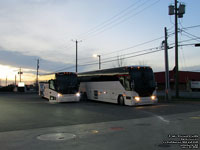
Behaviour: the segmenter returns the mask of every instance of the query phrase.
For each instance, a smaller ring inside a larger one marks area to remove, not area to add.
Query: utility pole
[[[99,71],[101,68],[101,55],[97,56],[99,57]]]
[[[178,9],[177,5],[178,1],[176,0],[174,0],[174,5],[170,5],[169,8],[169,15],[175,15],[175,82],[176,98],[180,97],[179,96],[179,74],[178,59],[178,18],[182,18],[184,13],[185,13],[185,5],[181,3],[180,4]]]
[[[36,80],[36,91],[38,88],[38,79],[39,67],[39,59],[37,59],[37,67]]]
[[[177,0],[175,0],[175,79],[176,77],[175,84],[176,94],[176,98],[180,97],[179,96],[179,74],[178,69],[179,71],[178,64],[178,23],[177,8]]]
[[[15,76],[15,88],[16,86],[16,74]]]
[[[21,76],[23,73],[21,70],[21,66],[20,69],[18,73],[20,76],[20,83],[21,81]]]
[[[75,70],[77,74],[78,70],[78,43],[83,41],[79,41],[75,40],[75,42],[73,39],[72,41],[76,43],[76,70]]]
[[[6,87],[7,85],[7,75],[6,77]]]
[[[78,71],[78,41],[76,39],[76,74]]]
[[[171,99],[170,93],[170,89],[169,74],[169,70],[168,55],[168,43],[167,41],[168,37],[167,30],[166,26],[164,30],[165,34],[165,39],[164,43],[165,53],[165,100],[168,101]]]

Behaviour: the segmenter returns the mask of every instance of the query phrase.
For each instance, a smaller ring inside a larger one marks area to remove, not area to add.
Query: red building
[[[190,81],[200,81],[200,72],[195,72],[183,71],[179,71],[179,89],[182,90],[189,90],[190,88]],[[158,85],[158,90],[164,90],[165,88],[165,72],[155,72],[154,75],[155,75],[155,79]],[[175,71],[173,70],[169,72],[170,88],[173,89],[175,88]]]

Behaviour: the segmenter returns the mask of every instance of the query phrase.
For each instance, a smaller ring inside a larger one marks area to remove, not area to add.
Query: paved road
[[[35,94],[0,94],[0,149],[19,149],[23,150],[32,149],[42,150],[61,149],[87,149],[85,150],[94,149],[142,149],[181,149],[180,144],[169,144],[170,141],[180,141],[180,136],[184,135],[188,136],[195,135],[194,146],[195,142],[199,142],[200,130],[200,102],[190,102],[163,103],[156,105],[131,107],[112,104],[88,101],[84,101],[79,103],[71,103],[51,104],[44,99],[42,99]],[[51,139],[43,139],[48,137]]]

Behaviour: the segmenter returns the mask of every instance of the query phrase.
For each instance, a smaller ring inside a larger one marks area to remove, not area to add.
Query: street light
[[[94,53],[93,57],[99,57],[99,69],[101,69],[101,55],[95,54]]]

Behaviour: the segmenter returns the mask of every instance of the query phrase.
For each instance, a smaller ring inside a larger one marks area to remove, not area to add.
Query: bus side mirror
[[[134,81],[132,81],[131,84],[131,88],[134,89],[135,87]]]
[[[155,88],[158,89],[158,85],[156,81],[155,84]]]
[[[55,80],[49,80],[49,89],[55,90]]]

